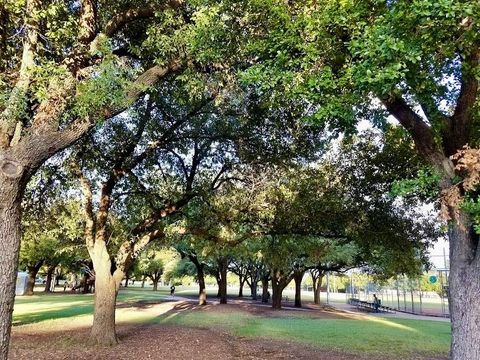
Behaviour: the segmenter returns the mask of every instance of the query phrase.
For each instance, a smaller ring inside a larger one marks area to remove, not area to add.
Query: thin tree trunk
[[[238,297],[243,297],[243,290],[245,281],[245,277],[239,277],[240,281],[239,286],[239,290]]]
[[[21,234],[20,232],[21,216],[21,202],[24,186],[20,186],[20,183],[4,176],[0,173],[0,275],[0,360],[7,360],[13,309],[20,245]]]
[[[145,284],[145,281],[146,277],[144,275],[142,278],[141,288],[144,288]]]
[[[461,217],[462,224],[452,224],[449,230],[450,250],[449,302],[449,306],[452,325],[451,359],[454,360],[475,360],[480,359],[480,255],[478,245],[478,235],[473,230],[469,223],[468,218],[462,214]],[[475,253],[471,251],[472,247],[477,249]]]
[[[129,277],[127,273],[125,280],[125,285],[124,286],[125,288],[129,286],[128,285]]]

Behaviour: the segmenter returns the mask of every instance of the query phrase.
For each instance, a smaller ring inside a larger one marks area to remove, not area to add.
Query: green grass
[[[449,351],[450,333],[449,323],[444,322],[370,317],[368,320],[338,319],[316,319],[308,318],[302,314],[285,317],[267,317],[242,313],[214,313],[198,311],[166,315],[155,320],[160,323],[170,323],[192,327],[218,326],[230,331],[236,336],[259,337],[292,340],[319,347],[342,351],[402,356],[414,353],[437,354],[445,354]]]
[[[144,312],[133,308],[128,311],[124,309],[117,311],[117,321],[122,322],[169,324],[193,327],[221,328],[237,336],[252,337],[263,337],[293,341],[327,349],[356,353],[378,355],[382,354],[394,358],[409,356],[413,354],[444,355],[448,354],[450,339],[450,326],[449,322],[386,318],[366,316],[361,319],[326,319],[310,318],[307,312],[283,312],[276,316],[255,315],[239,310],[215,312],[215,308],[207,311],[199,310],[177,312],[173,310],[160,312],[157,308]],[[62,319],[71,322],[89,319],[93,311],[93,296],[78,294],[44,294],[27,297],[17,297],[13,317],[15,325],[32,324],[41,328],[45,326],[62,326],[55,322]],[[167,287],[155,292],[147,289],[131,288],[121,290],[118,299],[120,303],[133,303],[138,301],[159,302],[169,294]],[[177,295],[183,295],[181,289]],[[185,293],[190,292],[186,288]]]

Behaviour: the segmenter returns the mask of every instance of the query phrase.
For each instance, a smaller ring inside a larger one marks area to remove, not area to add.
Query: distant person
[[[378,313],[379,311],[380,300],[377,297],[375,293],[373,296],[374,299],[373,302],[375,312]]]
[[[175,294],[175,287],[173,284],[170,288],[170,294],[173,298]]]
[[[267,302],[271,301],[270,300],[271,295],[269,291],[267,290],[266,296],[267,294],[266,298],[267,296]]]

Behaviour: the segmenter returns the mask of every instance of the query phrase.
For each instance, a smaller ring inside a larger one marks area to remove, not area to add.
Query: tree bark
[[[20,182],[0,174],[0,276],[0,360],[6,360],[8,355],[8,347],[9,343],[16,283],[21,234],[20,230],[21,218],[21,201],[25,186],[21,186]]]
[[[282,296],[283,290],[284,288],[280,285],[273,278],[272,280],[272,308],[275,310],[281,310],[282,306]]]
[[[158,284],[159,280],[157,279],[153,279],[153,291],[157,291],[158,289]]]
[[[228,259],[224,257],[222,257],[218,259],[218,266],[219,276],[218,280],[219,292],[218,294],[220,299],[220,304],[226,304],[227,302],[227,278]]]
[[[94,313],[94,318],[90,334],[90,344],[95,345],[111,346],[118,343],[115,326],[115,317],[116,299],[119,286],[124,274],[118,274],[116,279],[111,273],[111,262],[106,249],[105,244],[98,243],[90,253],[92,259],[95,272],[95,290]]]
[[[250,285],[250,288],[252,300],[257,300],[258,296],[257,291],[257,283],[256,281],[252,281]]]
[[[314,275],[312,274],[313,285],[314,293],[314,303],[318,305],[320,304],[321,300],[321,287],[323,280],[323,274],[314,277]]]
[[[47,269],[47,274],[46,279],[45,288],[44,292],[49,293],[51,292],[52,280],[53,275],[56,267],[56,265],[49,265]]]
[[[268,282],[269,282],[267,277],[262,277],[262,281],[261,279],[262,285],[262,303],[268,303],[269,299],[268,292]]]
[[[25,295],[26,295],[30,296],[34,294],[34,289],[36,278],[37,275],[40,269],[43,264],[43,260],[33,266],[29,266],[28,268],[28,272],[27,285]]]
[[[305,271],[296,271],[294,275],[295,287],[295,302],[294,306],[299,308],[302,307],[301,300],[301,285],[302,281]]]
[[[142,279],[141,288],[144,288],[145,284],[145,278],[147,277],[143,276]]]
[[[238,297],[243,297],[243,290],[245,281],[245,277],[239,276],[239,290]]]
[[[449,304],[452,328],[451,357],[452,360],[473,360],[480,359],[480,255],[478,247],[478,235],[474,233],[468,218],[466,215],[462,214],[460,218],[460,224],[452,224],[448,232],[450,244]],[[477,247],[476,252],[471,251],[472,245]]]
[[[197,276],[199,287],[199,305],[203,305],[202,306],[207,304],[206,298],[207,298],[206,292],[205,279],[204,273],[203,264],[199,264],[199,266],[198,267],[195,263],[197,270]]]

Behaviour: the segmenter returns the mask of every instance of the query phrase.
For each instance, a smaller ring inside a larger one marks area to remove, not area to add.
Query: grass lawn
[[[255,313],[246,311],[232,305],[225,307],[219,305],[211,306],[207,309],[180,310],[173,308],[174,302],[160,302],[168,296],[168,289],[164,288],[157,292],[138,288],[121,290],[119,297],[119,307],[117,311],[117,322],[124,323],[169,324],[199,328],[218,328],[237,336],[258,338],[262,337],[287,340],[306,344],[325,349],[376,355],[387,355],[391,358],[399,358],[413,354],[436,355],[446,355],[449,349],[450,335],[450,326],[449,322],[386,318],[374,316],[360,315],[356,317],[332,318],[324,318],[312,317],[309,312],[292,311]],[[93,305],[93,296],[78,294],[51,294],[17,298],[13,317],[15,325],[29,324],[30,328],[61,330],[66,325],[90,326],[92,317]],[[139,307],[137,301],[142,301],[150,306]],[[183,295],[180,288],[177,294]],[[161,303],[150,305],[149,302]]]

